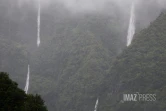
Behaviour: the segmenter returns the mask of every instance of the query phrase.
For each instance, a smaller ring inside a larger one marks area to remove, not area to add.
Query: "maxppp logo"
[[[123,100],[120,102],[131,102],[144,101],[148,101],[146,102],[152,101],[156,101],[156,94],[141,94],[138,92],[134,94],[123,94]]]

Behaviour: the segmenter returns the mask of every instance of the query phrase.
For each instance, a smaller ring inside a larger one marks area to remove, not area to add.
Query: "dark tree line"
[[[1,72],[0,75],[0,111],[47,111],[46,106],[45,107],[44,102],[40,96],[41,95],[34,95],[28,94],[27,96],[23,90],[18,88],[18,84],[10,79],[7,73]]]

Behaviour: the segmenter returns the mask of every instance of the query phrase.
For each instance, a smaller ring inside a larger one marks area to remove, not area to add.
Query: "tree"
[[[0,111],[12,111],[10,110],[15,111],[47,111],[46,107],[44,106],[44,102],[39,95],[26,95],[24,91],[23,90],[18,88],[18,84],[10,79],[8,74],[3,72],[0,72]]]
[[[44,106],[44,102],[41,98],[41,96],[36,94],[35,96],[31,94],[27,96],[25,104],[25,108],[26,110],[24,111],[47,111],[46,107]]]

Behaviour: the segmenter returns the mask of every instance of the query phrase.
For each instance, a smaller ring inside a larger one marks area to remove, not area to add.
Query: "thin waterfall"
[[[25,89],[24,90],[26,94],[28,93],[29,85],[30,73],[30,66],[28,64],[28,71],[27,76]]]
[[[38,0],[38,10],[37,23],[37,45],[39,48],[40,44],[40,31],[41,17],[41,9],[40,0]]]
[[[97,111],[99,100],[98,98],[97,98],[95,106],[94,111]]]
[[[129,28],[128,29],[127,42],[127,46],[129,46],[131,44],[133,37],[135,33],[135,5],[133,1],[131,8],[130,17]]]

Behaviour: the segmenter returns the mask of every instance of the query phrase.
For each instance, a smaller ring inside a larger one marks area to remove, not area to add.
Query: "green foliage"
[[[46,107],[44,106],[44,102],[39,95],[34,95],[36,96],[30,95],[26,95],[25,92],[17,87],[17,83],[12,81],[9,77],[7,73],[5,73],[1,72],[0,75],[0,84],[1,82],[0,87],[0,111],[12,111],[10,110],[15,111],[47,111]]]
[[[145,110],[144,107],[139,104],[119,104],[121,93],[138,91],[143,92],[150,92],[158,94],[161,102],[146,105],[151,111],[165,108],[165,90],[164,86],[165,82],[165,66],[165,38],[165,18],[162,14],[157,21],[151,25],[151,28],[148,28],[137,34],[133,44],[120,55],[112,65],[113,59],[119,54],[126,44],[126,36],[129,18],[127,13],[129,8],[124,11],[121,10],[122,7],[116,4],[108,3],[103,9],[86,13],[72,13],[60,4],[52,4],[48,7],[42,9],[41,18],[41,38],[42,44],[38,49],[36,46],[36,34],[37,30],[36,11],[36,7],[32,7],[35,1],[28,2],[24,5],[18,6],[17,0],[0,0],[0,70],[11,72],[11,78],[17,81],[19,85],[23,88],[26,77],[28,62],[31,66],[30,91],[33,93],[40,93],[45,99],[50,111],[86,111],[93,110],[97,97],[99,97],[99,101],[100,109],[104,111],[139,110]],[[148,25],[156,16],[160,10],[157,7],[155,0],[139,0],[144,4],[140,4],[144,7],[140,10],[136,10],[137,20],[136,26],[138,31]],[[25,110],[31,111],[36,110],[46,110],[44,105],[39,95],[26,95]],[[23,111],[21,105],[14,107],[22,111]],[[36,105],[32,103],[36,101]],[[28,55],[26,50],[30,53]]]
[[[163,95],[165,93],[166,81],[166,72],[165,68],[166,64],[165,60],[166,58],[166,44],[165,46],[166,40],[166,14],[162,13],[149,27],[149,28],[143,30],[139,33],[136,34],[132,44],[128,48],[124,50],[122,54],[117,57],[112,66],[103,87],[107,87],[108,89],[103,95],[102,101],[103,101],[101,105],[99,110],[110,111],[125,111],[132,110],[136,111],[139,110],[156,111],[165,111],[166,101],[165,97]],[[136,93],[137,92],[145,94],[154,94],[158,95],[156,96],[157,101],[153,102],[135,102],[123,103],[119,102],[123,99],[123,94],[129,93],[130,94]]]
[[[60,26],[64,28],[62,33],[58,31],[54,37],[46,42],[42,43],[41,47],[35,52],[31,63],[34,63],[30,66],[32,67],[31,71],[33,80],[32,83],[31,92],[40,92],[43,96],[48,106],[50,111],[58,110],[59,111],[67,110],[70,111],[86,110],[93,109],[96,99],[102,92],[101,86],[108,69],[113,59],[121,48],[117,48],[116,43],[119,42],[120,44],[120,34],[117,35],[118,31],[114,31],[115,29],[114,27],[110,27],[112,23],[107,21],[110,21],[106,16],[89,15],[88,14],[81,17],[76,19],[76,18],[69,19],[65,25]],[[119,27],[120,29],[120,25],[117,25],[116,28]],[[119,37],[119,40],[115,39]],[[50,97],[51,94],[54,97]],[[88,17],[85,19],[81,18]],[[109,24],[105,23],[108,22]]]
[[[23,110],[24,102],[26,98],[26,96],[24,92],[25,91],[20,90],[22,89],[17,88],[17,83],[16,83],[9,79],[8,75],[5,73],[0,73],[0,84],[1,82],[0,87],[0,110],[3,111],[11,111],[9,110],[17,111],[21,111]]]
[[[44,106],[44,102],[41,98],[40,95],[34,95],[36,96],[32,95],[28,95],[26,99],[25,105],[25,109],[27,109],[24,111],[47,111],[46,107]]]

